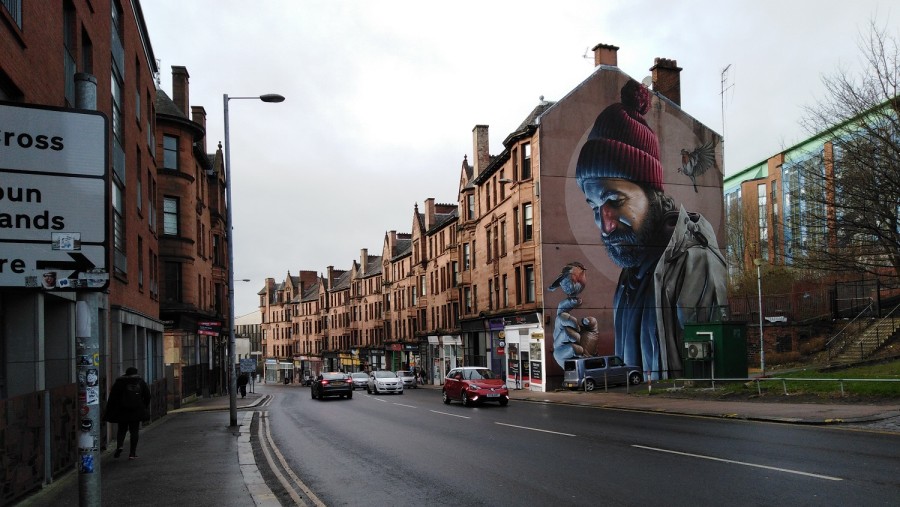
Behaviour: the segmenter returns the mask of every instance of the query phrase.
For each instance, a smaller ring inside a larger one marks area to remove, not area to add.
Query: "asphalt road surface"
[[[900,495],[900,435],[829,427],[790,425],[513,401],[505,408],[493,403],[468,409],[455,402],[444,406],[436,389],[407,390],[403,395],[369,395],[357,389],[352,399],[311,400],[308,387],[274,385],[265,389],[274,399],[254,417],[254,450],[265,480],[284,504],[394,506],[623,505],[895,505]]]

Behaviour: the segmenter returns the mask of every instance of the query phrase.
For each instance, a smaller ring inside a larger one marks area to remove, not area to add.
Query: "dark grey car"
[[[599,356],[595,357],[570,359],[564,362],[564,372],[563,385],[570,389],[583,389],[587,391],[591,391],[598,387],[623,384],[639,385],[644,379],[639,367],[632,365],[627,365],[619,356]]]

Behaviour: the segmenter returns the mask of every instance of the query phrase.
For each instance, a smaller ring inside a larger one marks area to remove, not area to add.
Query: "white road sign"
[[[109,194],[107,148],[107,120],[103,113],[0,102],[0,287],[28,287],[55,290],[102,289],[108,285],[108,232]]]

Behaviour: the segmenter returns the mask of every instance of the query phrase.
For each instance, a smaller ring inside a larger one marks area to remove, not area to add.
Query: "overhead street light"
[[[278,94],[268,94],[250,97],[230,97],[225,93],[223,97],[224,113],[224,137],[226,204],[227,208],[226,217],[226,228],[228,263],[228,285],[229,312],[227,318],[229,335],[228,352],[229,405],[230,427],[237,427],[237,400],[236,395],[237,385],[234,367],[236,360],[236,343],[234,329],[235,316],[234,289],[234,243],[233,230],[231,164],[230,158],[229,101],[238,99],[259,100],[264,102],[275,103],[283,102],[286,98]]]
[[[762,303],[761,280],[761,266],[765,261],[756,257],[753,262],[756,266],[757,270],[758,292],[759,318],[760,348],[760,362],[761,376],[765,376],[764,344],[763,323],[763,308]]]

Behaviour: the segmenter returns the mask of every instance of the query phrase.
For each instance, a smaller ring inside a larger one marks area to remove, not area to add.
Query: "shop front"
[[[266,359],[264,365],[264,376],[265,382],[279,382],[278,367],[278,363],[277,359]]]
[[[456,335],[444,335],[440,336],[428,336],[428,355],[431,359],[431,365],[429,369],[426,365],[428,379],[430,379],[430,383],[437,385],[442,385],[445,376],[452,369],[462,365],[462,341],[460,336]]]
[[[546,383],[544,378],[546,369],[544,347],[544,331],[540,321],[540,313],[513,316],[504,318],[504,328],[502,332],[502,337],[498,345],[498,353],[502,349],[505,360],[505,376],[508,388],[546,392]]]

